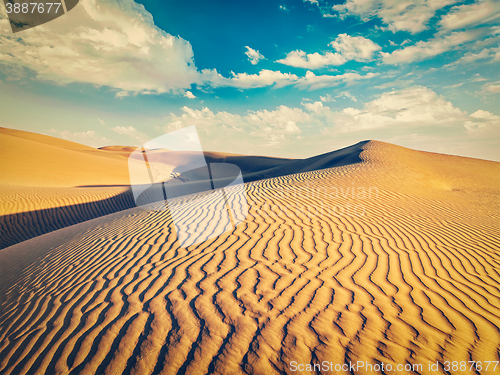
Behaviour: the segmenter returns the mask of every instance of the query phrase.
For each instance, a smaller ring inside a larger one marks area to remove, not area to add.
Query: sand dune
[[[5,128],[0,128],[0,216],[0,249],[61,228],[112,213],[134,207],[133,197],[130,188],[129,168],[138,168],[139,164],[129,163],[129,156],[137,148],[128,146],[109,146],[98,149],[49,136]],[[231,163],[240,167],[245,181],[249,181],[347,164],[360,160],[358,156],[362,149],[358,146],[345,149],[308,159],[300,160],[241,155],[206,151],[205,156],[207,163]],[[158,150],[153,151],[171,162],[165,167],[169,174],[179,165],[187,164],[194,154],[189,152],[175,152]]]
[[[486,370],[486,361],[500,361],[500,330],[500,163],[421,152],[374,141],[355,145],[360,163],[266,179],[245,184],[249,213],[246,220],[231,231],[187,248],[180,248],[169,211],[134,208],[49,233],[0,251],[3,290],[0,320],[0,372],[7,374],[272,374],[321,372],[293,371],[292,365],[327,362],[333,366],[358,361],[386,366],[385,374],[493,374],[494,363]],[[482,371],[460,370],[461,361],[481,361]],[[210,231],[217,216],[209,212],[192,210],[192,214],[206,215],[205,226]],[[383,373],[364,369],[320,373],[361,374]],[[196,196],[177,197],[180,203],[192,204]],[[458,361],[458,368],[445,371],[448,362]],[[240,204],[237,195],[228,195],[232,205]],[[429,364],[439,363],[437,371],[429,371]],[[396,371],[398,364],[414,369]],[[287,168],[296,161],[286,162],[277,168]],[[331,163],[346,157],[332,155]]]
[[[41,187],[70,187],[90,185],[128,185],[130,182],[126,165],[126,159],[111,152],[103,151],[75,143],[43,135],[4,128],[0,128],[0,159],[2,163],[0,184],[7,185]]]

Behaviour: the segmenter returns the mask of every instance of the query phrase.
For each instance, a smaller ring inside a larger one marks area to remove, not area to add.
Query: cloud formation
[[[246,46],[247,50],[245,53],[249,60],[252,65],[255,65],[261,60],[266,58],[258,51],[253,49],[248,46]]]
[[[365,38],[361,36],[351,36],[344,33],[339,35],[335,40],[329,43],[332,47],[348,60],[364,61],[368,61],[372,59],[375,52],[381,49],[381,47],[369,39]]]
[[[337,86],[343,83],[351,84],[356,81],[370,79],[377,76],[377,73],[368,73],[365,75],[361,75],[358,73],[349,72],[347,73],[336,75],[315,75],[312,71],[307,71],[304,77],[301,78],[296,81],[296,86],[300,88],[307,88],[311,90],[320,89],[324,88]]]
[[[500,116],[497,116],[488,111],[478,110],[470,115],[471,121],[466,121],[464,125],[466,129],[470,132],[475,132],[482,131],[493,128],[500,129]]]
[[[278,107],[273,111],[264,110],[260,111],[249,111],[244,115],[233,114],[224,111],[215,113],[207,108],[200,110],[183,107],[181,115],[170,114],[166,130],[170,131],[187,126],[196,125],[210,131],[222,127],[267,140],[273,134],[272,142],[276,142],[280,138],[285,141],[286,136],[300,134],[304,128],[312,126],[316,129],[325,128],[334,133],[351,133],[360,131],[392,127],[400,129],[404,127],[447,127],[454,126],[462,129],[485,128],[499,123],[500,117],[494,115],[487,111],[479,110],[469,116],[451,103],[428,88],[420,86],[415,86],[409,88],[387,92],[382,94],[377,98],[364,104],[361,109],[349,107],[339,110],[334,110],[330,107],[325,105],[323,101],[332,101],[331,96],[321,101],[302,103],[303,108],[292,108],[285,106]]]
[[[231,72],[232,76],[228,78],[224,77],[214,69],[210,70],[202,70],[199,84],[215,88],[220,87],[232,87],[242,89],[247,89],[272,86],[276,88],[292,85],[302,89],[309,89],[313,90],[328,87],[333,87],[345,83],[352,83],[359,80],[369,79],[378,75],[374,73],[368,73],[365,75],[350,72],[336,75],[315,75],[313,72],[309,71],[302,77],[289,73],[283,73],[280,71],[275,71],[264,69],[257,74],[239,73]]]
[[[93,130],[84,131],[78,132],[73,132],[66,130],[58,130],[53,128],[48,131],[52,135],[70,141],[78,143],[87,145],[93,147],[98,147],[104,144],[111,144],[112,142],[111,140],[103,136],[97,132]]]
[[[121,135],[125,135],[128,136],[133,139],[138,140],[140,145],[141,144],[148,141],[149,137],[146,135],[137,130],[135,127],[131,126],[117,126],[112,129],[112,130]]]
[[[425,30],[428,26],[428,22],[436,13],[436,11],[448,5],[454,4],[458,0],[415,0],[406,2],[402,2],[390,0],[348,0],[343,4],[337,4],[332,7],[333,13],[343,18],[347,16],[357,16],[365,22],[374,17],[379,17],[386,26],[392,32],[405,31],[412,33],[417,33]],[[325,15],[330,15],[330,9],[322,9],[326,11]]]
[[[155,93],[176,92],[190,87],[191,83],[195,81],[198,74],[193,61],[193,52],[189,42],[166,33],[154,25],[152,16],[140,5],[131,0],[81,0],[79,4],[68,14],[53,21],[29,30],[13,35],[5,12],[0,15],[0,42],[2,49],[0,56],[0,63],[11,67],[26,68],[34,72],[38,79],[62,84],[73,83],[86,83],[98,86],[106,86],[126,92],[141,93]]]
[[[479,1],[475,3],[456,6],[452,8],[447,14],[442,17],[439,23],[440,26],[445,29],[450,30],[462,29],[473,25],[482,24],[494,21],[500,19],[500,2],[487,0],[485,1]]]
[[[326,52],[322,54],[317,52],[309,54],[301,50],[296,50],[288,53],[284,59],[279,59],[276,62],[286,65],[300,68],[315,69],[331,66],[336,66],[341,65],[351,60],[360,61],[368,61],[372,59],[375,52],[382,48],[369,39],[359,36],[350,36],[346,34],[339,34],[335,40],[328,44],[338,52]]]
[[[413,45],[400,49],[396,50],[391,53],[381,52],[383,62],[387,64],[391,64],[408,63],[421,60],[444,53],[456,47],[473,40],[477,37],[478,32],[474,31],[465,31],[461,32],[456,32],[443,36],[437,36],[428,41],[420,41]]]
[[[187,126],[196,125],[199,131],[205,133],[210,133],[212,139],[217,138],[215,135],[220,133],[220,138],[225,140],[228,135],[232,135],[237,138],[241,138],[242,132],[244,130],[245,138],[256,140],[266,146],[275,146],[281,144],[290,136],[296,136],[302,132],[298,124],[304,124],[310,120],[309,114],[298,108],[290,108],[286,106],[280,106],[272,111],[265,110],[255,111],[247,111],[246,115],[241,115],[230,113],[223,111],[214,113],[206,107],[201,110],[192,109],[186,106],[181,109],[181,115],[171,114],[167,119],[167,124],[164,131],[173,131]],[[238,144],[244,143],[242,139],[239,139]]]
[[[496,81],[498,82],[488,83],[483,86],[483,90],[490,93],[500,93],[500,81]]]
[[[220,87],[233,87],[241,89],[246,89],[270,86],[281,87],[292,83],[298,80],[298,75],[287,73],[283,73],[280,71],[274,71],[265,69],[261,70],[258,74],[238,73],[231,72],[232,76],[227,78],[218,73],[216,69],[206,69],[201,72],[199,83],[215,88]]]

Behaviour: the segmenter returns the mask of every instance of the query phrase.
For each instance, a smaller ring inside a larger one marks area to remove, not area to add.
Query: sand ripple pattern
[[[380,184],[377,197],[365,198],[321,195],[333,186],[347,188],[372,184],[370,173],[379,174],[363,164],[253,182],[245,187],[250,207],[248,219],[230,232],[185,249],[178,246],[169,211],[129,210],[113,215],[108,224],[85,231],[64,244],[49,250],[25,270],[10,288],[0,316],[0,373],[10,374],[291,374],[289,362],[306,363],[364,361],[372,363],[423,364],[425,374],[428,362],[500,360],[500,237],[498,211],[472,217],[470,209],[462,208],[454,200],[449,202],[403,193]],[[364,215],[339,215],[338,210],[345,205],[363,205]],[[445,374],[442,366],[434,374]]]
[[[130,208],[135,207],[132,194],[129,187],[79,188],[33,188],[16,186],[10,187],[0,186],[0,249],[13,245],[55,230]]]

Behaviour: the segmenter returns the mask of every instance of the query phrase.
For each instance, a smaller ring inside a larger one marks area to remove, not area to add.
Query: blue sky
[[[139,145],[166,132],[196,124],[205,150],[290,157],[306,157],[329,151],[368,139],[376,139],[418,149],[500,161],[500,79],[498,74],[500,59],[500,3],[496,1],[416,0],[410,3],[385,0],[310,1],[182,1],[82,0],[71,12],[39,27],[12,34],[4,7],[0,4],[0,106],[3,126],[52,135],[97,147],[114,144]]]

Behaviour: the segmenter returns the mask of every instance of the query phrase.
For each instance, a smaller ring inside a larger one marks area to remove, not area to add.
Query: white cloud
[[[472,121],[466,121],[464,125],[467,130],[471,132],[483,131],[491,128],[500,126],[500,116],[497,116],[488,111],[478,110],[470,115],[470,118],[472,118]]]
[[[216,134],[221,133],[220,139],[224,139],[230,134],[239,139],[239,143],[243,142],[242,136],[245,134],[245,139],[256,141],[268,146],[273,146],[281,144],[291,136],[296,136],[302,132],[299,125],[307,123],[310,119],[309,114],[298,108],[290,108],[286,106],[280,106],[273,110],[247,111],[246,115],[241,115],[230,113],[223,111],[214,113],[206,107],[201,110],[192,109],[188,107],[182,107],[180,116],[172,113],[167,120],[166,131],[170,131],[182,128],[187,126],[196,125],[199,131],[205,133],[210,133],[212,137]]]
[[[348,61],[345,57],[338,53],[327,52],[323,54],[316,53],[308,54],[305,52],[300,50],[296,50],[288,53],[286,58],[277,60],[276,62],[286,65],[295,67],[311,69],[315,69],[322,68],[326,66],[334,66],[341,65]]]
[[[485,84],[483,87],[483,91],[486,91],[490,93],[500,93],[500,81],[497,81],[497,82]]]
[[[115,94],[115,97],[121,99],[125,97],[129,96],[129,92],[127,91],[120,91]]]
[[[138,140],[141,144],[148,141],[149,137],[146,135],[142,133],[132,126],[117,126],[112,129],[112,130],[121,135],[124,135],[128,136],[133,139]]]
[[[363,61],[367,61],[373,58],[374,53],[382,48],[370,40],[360,36],[350,36],[346,34],[341,34],[334,40],[328,44],[338,52],[326,52],[322,54],[317,52],[310,54],[300,50],[292,51],[287,54],[286,58],[278,60],[276,62],[290,66],[311,69],[316,69],[331,66],[341,65],[350,60]]]
[[[438,36],[428,41],[419,41],[414,45],[393,51],[392,53],[381,52],[382,58],[384,63],[389,64],[409,63],[441,54],[472,40],[477,36],[478,32],[467,31],[463,32],[457,32],[444,36]]]
[[[380,97],[364,104],[362,109],[348,107],[336,112],[321,101],[311,102],[301,102],[304,109],[281,106],[272,111],[265,110],[259,111],[248,111],[244,116],[225,112],[214,113],[207,108],[200,110],[183,107],[181,116],[171,114],[167,126],[168,130],[172,130],[187,126],[197,125],[203,128],[215,128],[222,125],[227,128],[238,129],[253,135],[260,135],[265,138],[268,133],[296,134],[301,133],[300,125],[306,125],[326,126],[332,128],[337,132],[343,133],[394,126],[446,126],[454,124],[462,124],[466,120],[479,121],[495,119],[499,118],[486,111],[478,111],[469,117],[466,113],[457,108],[428,88],[420,86],[416,86],[405,89],[383,93]]]
[[[393,90],[382,94],[377,98],[362,105],[358,108],[349,107],[339,110],[334,110],[322,101],[311,102],[303,100],[300,108],[280,106],[273,110],[248,111],[242,114],[231,113],[225,111],[213,112],[207,108],[200,110],[183,107],[180,114],[171,114],[166,120],[165,130],[170,131],[192,125],[196,125],[205,149],[242,153],[267,155],[288,149],[291,155],[296,155],[296,142],[300,141],[301,149],[307,149],[308,156],[332,150],[331,140],[350,139],[353,143],[368,138],[387,139],[387,134],[391,139],[397,135],[419,134],[419,139],[425,139],[426,134],[439,140],[441,145],[450,145],[450,139],[446,137],[461,138],[466,145],[469,139],[494,139],[496,130],[500,125],[500,117],[487,111],[479,110],[470,115],[456,107],[453,104],[426,87],[415,86],[400,90]],[[444,152],[459,153],[460,148],[445,148]],[[325,134],[336,135],[326,142]],[[320,152],[318,148],[319,143],[323,145]],[[424,142],[417,147],[426,146]]]
[[[478,119],[481,119],[491,121],[500,121],[500,116],[497,116],[488,111],[481,110],[477,110],[477,111],[471,114],[470,117]]]
[[[55,129],[50,129],[49,133],[57,137],[70,141],[82,144],[88,145],[95,148],[104,146],[112,143],[109,139],[92,130],[81,132],[71,132],[67,130],[62,131]]]
[[[110,87],[126,93],[152,93],[175,92],[189,87],[197,78],[197,71],[194,65],[191,44],[179,37],[175,37],[166,33],[154,25],[152,16],[140,5],[131,0],[81,0],[79,4],[65,16],[35,28],[13,35],[6,14],[2,12],[0,16],[0,43],[2,47],[0,55],[0,64],[27,68],[35,72],[38,79],[64,84],[76,82]]]
[[[212,87],[233,87],[243,89],[255,88],[275,85],[277,87],[285,86],[297,81],[298,76],[288,73],[282,73],[279,71],[274,71],[263,69],[258,74],[236,73],[232,72],[232,77],[228,78],[224,77],[214,69],[210,70],[206,69],[207,70],[202,70],[201,79],[203,83]]]
[[[453,7],[450,12],[443,16],[439,23],[444,29],[453,30],[465,28],[474,25],[487,23],[496,20],[500,17],[500,2],[496,1],[479,1],[475,3],[457,6]]]
[[[474,62],[478,60],[489,58],[490,56],[491,49],[484,49],[478,53],[466,52],[461,58],[456,61],[452,63],[446,66],[450,66],[462,63],[469,63]]]
[[[246,89],[271,86],[280,87],[291,85],[301,88],[317,89],[336,86],[342,83],[351,83],[358,80],[369,79],[378,75],[375,73],[369,73],[363,76],[357,73],[346,73],[338,75],[322,75],[316,76],[313,72],[309,71],[302,77],[289,73],[283,73],[280,71],[274,71],[263,69],[258,74],[236,73],[232,72],[232,77],[228,78],[224,77],[214,69],[212,70],[202,70],[202,82],[211,87],[233,87],[241,89]]]
[[[186,97],[190,99],[194,99],[197,97],[190,91],[186,91],[184,95]]]
[[[326,118],[322,121],[334,124],[337,132],[344,133],[388,127],[429,127],[446,126],[464,127],[469,132],[475,132],[498,128],[500,124],[500,117],[483,110],[478,110],[470,115],[456,107],[453,104],[426,87],[416,86],[405,89],[384,93],[378,98],[364,104],[363,110],[349,107],[337,112],[331,111],[326,106],[320,113]],[[319,113],[313,102],[307,108]]]
[[[396,91],[396,90],[382,94],[378,99],[365,103],[363,110],[350,107],[344,109],[338,112],[329,112],[327,116],[331,122],[336,125],[338,132],[348,132],[392,126],[433,126],[454,124],[464,119],[465,113],[429,89],[421,86],[418,86]]]
[[[261,60],[266,58],[258,51],[253,49],[248,46],[246,46],[247,50],[245,53],[252,65],[255,65]]]
[[[339,93],[336,97],[345,97],[353,101],[353,102],[357,102],[357,98],[353,96],[353,95],[348,92],[343,92]]]
[[[325,95],[327,96],[320,96],[320,100],[323,102],[335,102],[336,100],[329,94]]]
[[[171,92],[192,97],[187,91],[192,85],[246,89],[270,86],[280,87],[292,84],[302,87],[326,87],[362,78],[349,73],[344,76],[316,76],[309,74],[301,78],[294,74],[262,69],[258,74],[238,73],[226,78],[213,69],[199,72],[194,65],[193,52],[189,42],[165,33],[154,25],[152,17],[143,7],[132,0],[82,0],[70,13],[53,21],[13,36],[6,13],[0,14],[0,63],[4,68],[19,71],[24,68],[34,71],[38,79],[62,84],[73,83],[83,83],[109,87],[116,90],[115,97],[120,98],[139,93],[145,94]],[[358,51],[348,46],[351,40],[339,35],[337,46],[351,58],[362,59],[366,57],[370,41],[365,42],[364,47]],[[247,48],[256,62],[258,51]]]
[[[98,122],[103,126],[105,126],[105,123],[102,119],[98,118]]]
[[[316,76],[313,72],[307,71],[305,76],[301,78],[296,81],[296,86],[300,88],[308,88],[312,90],[317,89],[336,86],[342,83],[347,83],[349,84],[355,81],[373,78],[379,74],[375,73],[368,73],[363,76],[357,73],[350,72],[338,75],[320,75]]]
[[[321,101],[315,101],[317,102],[309,103],[301,103],[307,111],[315,113],[317,115],[321,115],[323,112],[328,111],[329,111],[329,107],[325,107]]]
[[[428,21],[435,15],[436,11],[446,6],[457,2],[457,0],[416,0],[404,2],[391,0],[347,0],[345,4],[337,4],[332,7],[333,11],[339,14],[341,18],[348,16],[356,16],[366,21],[373,17],[379,17],[388,27],[388,29],[394,32],[399,31],[407,31],[412,33],[416,33],[426,29]]]
[[[374,52],[375,52],[381,49],[381,47],[369,39],[359,36],[350,36],[346,34],[340,34],[334,41],[330,42],[331,46],[349,60],[364,61],[372,60]]]

